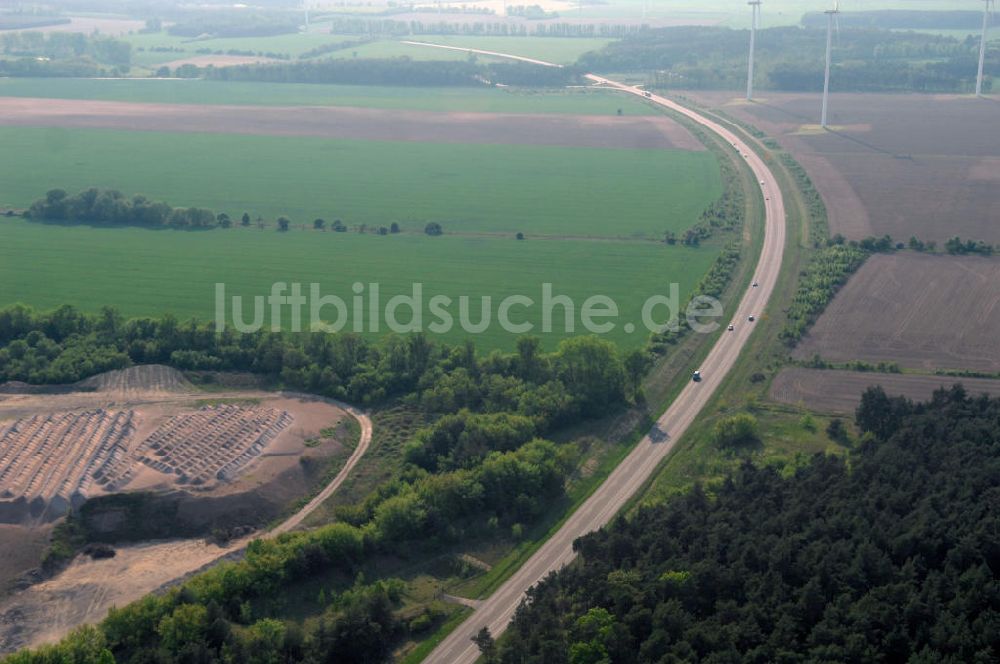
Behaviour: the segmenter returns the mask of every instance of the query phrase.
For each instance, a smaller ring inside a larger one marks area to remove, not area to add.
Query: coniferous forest
[[[865,394],[856,419],[865,437],[847,458],[818,456],[787,480],[773,470],[747,464],[713,491],[699,487],[661,506],[646,508],[576,542],[579,559],[532,591],[498,648],[485,643],[490,660],[508,663],[763,662],[996,662],[1000,651],[1000,400],[971,396],[958,386],[937,392],[929,403],[919,405],[872,388]]]

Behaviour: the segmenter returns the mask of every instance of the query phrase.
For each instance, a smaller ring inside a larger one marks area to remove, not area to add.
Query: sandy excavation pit
[[[138,367],[41,393],[13,384],[0,385],[0,524],[35,525],[51,522],[95,496],[134,491],[180,491],[213,498],[266,485],[279,475],[298,472],[300,456],[324,456],[340,446],[335,440],[320,448],[313,447],[319,432],[336,424],[345,416],[340,409],[321,400],[300,396],[248,391],[213,396],[210,402],[178,373],[163,367]]]
[[[277,409],[222,405],[206,407],[173,415],[142,440],[136,435],[139,416],[135,410],[110,411],[103,409],[35,415],[0,424],[0,522],[17,523],[26,519],[43,522],[58,518],[95,495],[126,490],[132,480],[145,466],[161,474],[159,484],[209,488],[221,482],[236,479],[294,419],[289,412]]]
[[[127,458],[129,444],[135,430],[135,414],[132,410],[113,412],[97,409],[74,413],[60,413],[27,417],[0,425],[0,517],[15,518],[26,509],[32,518],[44,521],[63,515],[71,507],[78,507],[93,492],[93,479],[118,460]]]

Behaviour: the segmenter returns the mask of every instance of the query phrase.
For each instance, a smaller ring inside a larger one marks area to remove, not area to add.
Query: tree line
[[[214,12],[190,13],[168,26],[166,32],[170,35],[193,38],[211,37],[216,38],[262,37],[298,33],[301,17],[297,13],[287,12],[271,12],[267,13],[253,12]]]
[[[601,23],[589,24],[567,23],[541,23],[534,25],[523,23],[513,24],[503,21],[492,21],[485,17],[479,20],[459,22],[437,21],[399,20],[387,17],[369,18],[332,16],[330,34],[352,34],[372,36],[465,35],[502,36],[529,36],[579,38],[603,37],[616,39],[639,32],[643,27],[635,24],[621,24]]]
[[[853,273],[857,271],[871,253],[856,244],[832,242],[829,246],[816,251],[809,263],[800,276],[796,291],[787,309],[787,321],[779,336],[788,346],[794,346],[818,318],[832,299]]]
[[[991,628],[1000,613],[1000,580],[996,566],[1000,517],[991,507],[1000,468],[1000,400],[970,396],[959,386],[936,392],[930,401],[919,405],[872,388],[864,394],[855,420],[864,437],[847,459],[819,454],[787,479],[775,469],[747,463],[716,486],[697,486],[663,504],[643,509],[575,542],[578,560],[531,589],[499,644],[486,632],[476,638],[488,664],[576,664],[585,662],[760,661],[994,661],[1000,658],[1000,642]]]
[[[279,63],[259,63],[220,68],[206,68],[199,70],[200,75],[213,80],[288,83],[316,83],[362,85],[464,87],[480,87],[498,84],[531,87],[560,87],[581,82],[583,72],[573,67],[556,68],[520,62],[481,63],[472,61],[419,61],[404,57],[380,59],[333,59]]]
[[[433,342],[423,335],[387,335],[373,341],[356,334],[292,333],[263,331],[243,335],[228,328],[217,334],[214,324],[179,320],[172,315],[127,319],[110,306],[93,315],[67,305],[43,313],[21,304],[0,309],[0,381],[20,381],[38,384],[72,383],[97,373],[138,364],[164,363],[182,370],[247,371],[267,376],[293,388],[369,406],[413,392],[413,400],[429,412],[445,412],[463,407],[478,410],[523,412],[539,425],[539,432],[581,416],[600,416],[622,405],[638,377],[626,372],[624,362],[613,343],[587,336],[563,340],[554,353],[543,353],[537,338],[520,337],[515,354],[495,352],[480,358],[471,342],[455,347]]]
[[[140,193],[130,197],[116,190],[89,188],[71,196],[63,189],[49,190],[44,197],[35,201],[24,213],[25,218],[41,221],[100,224],[154,228],[197,229],[229,228],[235,225],[264,228],[265,222],[260,216],[254,221],[248,211],[235,219],[225,212],[216,213],[209,209],[193,207],[176,208],[165,202],[152,200]],[[388,225],[370,226],[366,224],[358,224],[354,229],[361,234],[370,232],[380,235],[398,234],[402,230],[398,222],[392,222]],[[328,223],[324,218],[315,218],[311,224],[311,229],[321,231],[347,232],[349,228],[340,218]],[[440,222],[428,222],[423,229],[426,234],[436,236],[444,233]],[[292,229],[292,220],[280,215],[274,222],[276,229],[283,232]]]

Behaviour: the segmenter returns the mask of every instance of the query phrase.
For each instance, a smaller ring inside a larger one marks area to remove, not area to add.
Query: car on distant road
[[[753,315],[749,315],[748,317],[748,321],[750,322],[754,322],[755,320],[755,316]]]
[[[695,370],[692,376],[692,380],[695,382],[699,382],[702,380],[702,376],[700,370]]]
[[[732,324],[731,323],[728,327],[728,331],[734,331],[734,325]]]

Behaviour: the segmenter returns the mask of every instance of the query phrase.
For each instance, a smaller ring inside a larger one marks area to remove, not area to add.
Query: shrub
[[[753,445],[760,442],[759,425],[756,419],[751,414],[741,413],[734,416],[722,419],[715,425],[713,437],[716,444],[724,448],[735,448]]]

